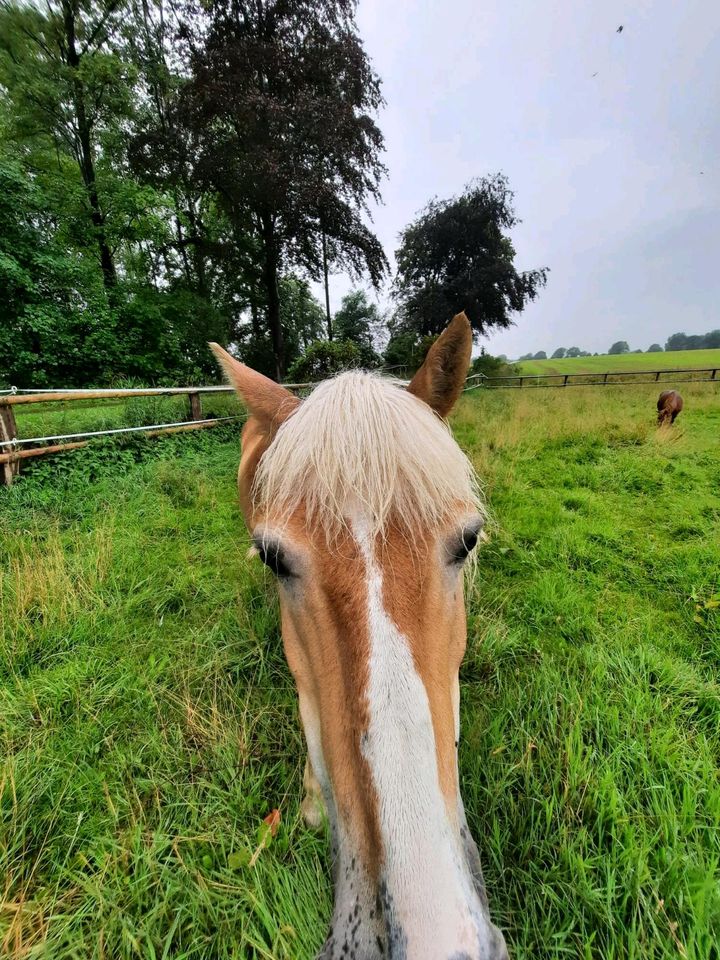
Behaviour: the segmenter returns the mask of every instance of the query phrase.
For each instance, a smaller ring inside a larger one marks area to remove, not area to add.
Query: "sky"
[[[616,339],[642,350],[675,332],[702,333],[720,326],[720,0],[444,0],[359,0],[358,30],[382,82],[386,104],[378,118],[386,143],[383,206],[372,208],[373,224],[393,267],[398,235],[433,196],[443,199],[457,195],[470,180],[500,171],[508,176],[521,222],[512,233],[518,269],[550,268],[547,286],[516,320],[515,326],[480,340],[488,351],[514,359],[522,353],[574,346],[603,354]],[[332,308],[353,284],[341,274],[331,279]],[[388,304],[387,288],[378,301]]]

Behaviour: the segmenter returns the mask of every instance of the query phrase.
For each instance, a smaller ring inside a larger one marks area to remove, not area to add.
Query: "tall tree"
[[[509,327],[514,314],[521,311],[546,283],[548,268],[519,272],[514,265],[515,250],[508,233],[518,222],[513,205],[513,196],[506,177],[498,175],[472,182],[459,197],[446,200],[433,200],[402,233],[400,246],[396,253],[397,271],[395,288],[399,325],[432,334],[440,333],[450,317],[461,310],[465,310],[475,333],[484,333],[495,327]]]
[[[630,351],[628,343],[625,341],[617,341],[610,347],[608,351],[608,355],[619,355],[629,353]]]
[[[97,247],[105,288],[112,289],[117,281],[117,271],[98,172],[99,144],[107,129],[132,112],[132,67],[119,56],[117,40],[122,8],[121,0],[50,0],[42,10],[31,4],[5,4],[0,11],[0,81],[6,89],[12,110],[11,137],[25,141],[44,138],[74,159],[80,174],[93,241]]]
[[[354,31],[354,0],[211,0],[200,9],[187,7],[182,34],[188,45],[193,76],[185,95],[185,120],[200,140],[198,172],[216,191],[232,222],[253,235],[277,377],[282,376],[285,360],[278,285],[280,274],[294,264],[316,280],[322,275],[324,261],[338,262],[368,274],[377,285],[388,267],[381,245],[362,220],[368,198],[377,198],[383,169],[379,156],[384,140],[372,116],[381,105],[379,82]]]

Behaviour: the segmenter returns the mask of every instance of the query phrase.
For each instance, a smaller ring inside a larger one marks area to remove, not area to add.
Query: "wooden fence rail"
[[[202,395],[210,393],[234,393],[234,387],[224,385],[220,386],[192,387],[83,390],[21,391],[11,390],[0,395],[0,483],[10,485],[19,472],[21,460],[57,453],[87,446],[94,438],[111,435],[140,433],[151,437],[213,427],[239,417],[223,417],[203,418]],[[184,396],[188,397],[188,420],[173,423],[121,428],[72,434],[25,438],[18,438],[14,409],[32,404],[127,399],[135,397],[166,396]],[[286,384],[287,389],[297,393],[311,384]],[[39,443],[43,446],[30,446]]]
[[[718,375],[720,367],[713,368],[698,368],[607,372],[601,373],[565,373],[535,375],[529,374],[499,377],[485,377],[474,386],[519,388],[524,387],[609,386],[668,382],[720,382]],[[683,376],[689,374],[696,376]]]

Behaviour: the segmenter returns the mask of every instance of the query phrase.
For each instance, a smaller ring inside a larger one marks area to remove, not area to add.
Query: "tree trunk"
[[[325,232],[323,230],[322,239],[323,267],[325,296],[326,318],[328,338],[331,342],[333,339],[333,330],[330,310],[329,287],[328,261],[327,254],[327,240]]]
[[[74,104],[78,128],[79,150],[78,161],[89,202],[91,219],[99,249],[101,266],[105,288],[109,290],[117,285],[117,277],[112,252],[106,239],[105,226],[105,219],[101,209],[97,191],[91,137],[91,124],[87,115],[83,86],[79,75],[80,59],[76,45],[75,8],[69,0],[64,0],[63,7],[67,50],[66,55],[67,63],[73,72]]]
[[[274,227],[271,215],[265,215],[263,221],[264,265],[263,276],[267,297],[267,316],[274,354],[276,379],[280,382],[284,374],[284,341],[280,318],[280,305],[278,285],[278,273],[279,259]]]

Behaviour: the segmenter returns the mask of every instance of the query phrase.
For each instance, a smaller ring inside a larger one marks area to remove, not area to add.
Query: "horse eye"
[[[475,547],[479,537],[479,528],[468,528],[462,532],[458,539],[450,546],[450,558],[452,563],[457,564],[462,564]]]
[[[261,561],[280,579],[287,578],[295,576],[287,565],[280,545],[276,543],[270,543],[256,542],[256,547]]]

